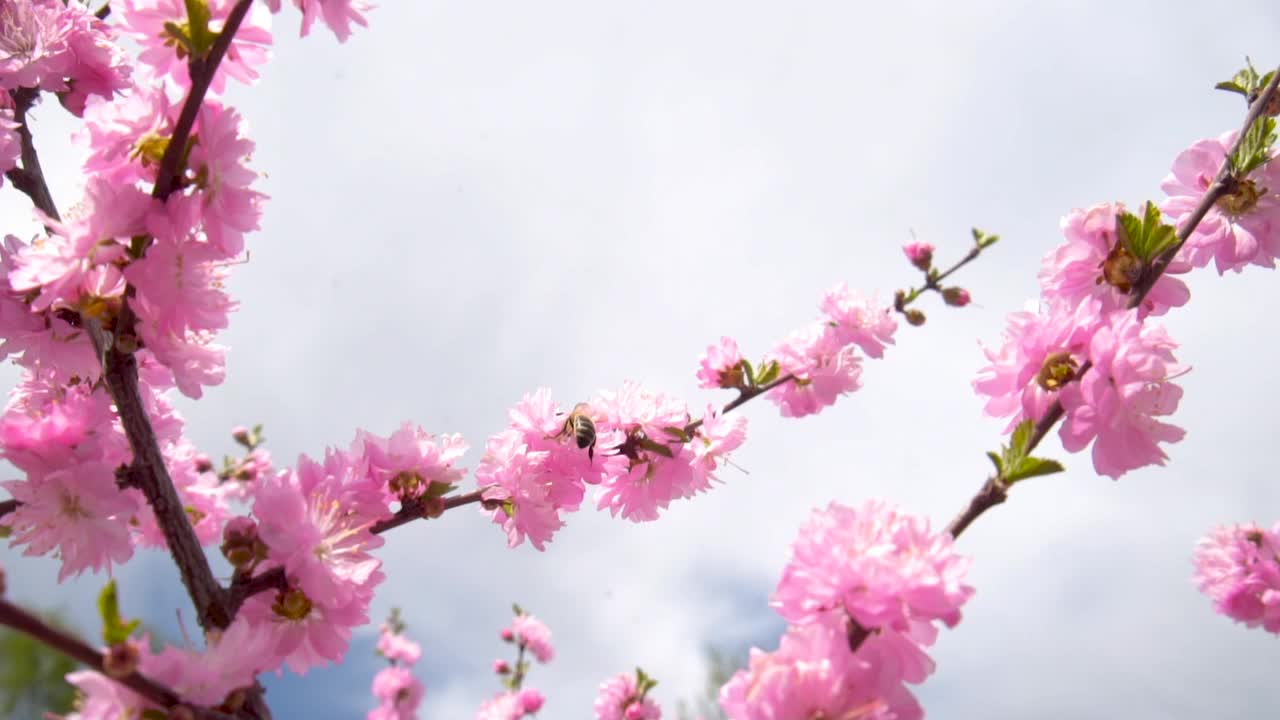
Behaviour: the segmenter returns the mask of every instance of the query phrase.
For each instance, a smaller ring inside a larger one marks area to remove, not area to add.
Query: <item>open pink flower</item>
[[[857,345],[869,358],[878,359],[882,357],[885,345],[893,344],[897,325],[894,314],[891,308],[848,288],[844,283],[825,291],[819,306],[826,322],[826,332],[835,344],[840,346]]]
[[[543,550],[554,534],[564,523],[560,515],[562,507],[552,500],[550,486],[542,472],[542,463],[547,456],[547,452],[530,452],[520,431],[510,429],[488,439],[485,453],[475,471],[476,482],[483,488],[484,509],[507,533],[509,547],[515,547],[527,539],[537,550]]]
[[[622,673],[606,681],[600,685],[594,707],[596,720],[660,720],[662,714],[660,708],[651,698],[639,696],[636,673]]]
[[[1101,306],[1097,299],[1086,299],[1071,311],[1063,304],[1052,304],[1043,312],[1017,312],[1009,315],[1003,345],[997,349],[983,348],[989,364],[980,370],[973,383],[976,394],[988,397],[984,410],[988,416],[1009,419],[1007,432],[1024,420],[1039,421],[1058,397],[1062,389],[1075,378],[1078,370],[1088,358],[1089,341],[1101,321]]]
[[[1250,627],[1261,627],[1272,634],[1280,634],[1280,524],[1268,530],[1251,523],[1232,527],[1218,527],[1198,542],[1194,555],[1195,581],[1202,592],[1212,600],[1216,611]]]
[[[534,616],[527,614],[517,614],[513,619],[510,629],[516,642],[529,650],[540,663],[550,662],[554,657],[554,648],[551,643],[551,633],[548,627]]]
[[[157,76],[171,78],[181,88],[190,88],[188,57],[182,42],[168,29],[173,26],[184,27],[188,24],[185,0],[125,0],[119,10],[121,20],[119,27],[143,48],[137,59],[152,68]],[[250,85],[259,77],[255,67],[270,58],[270,12],[255,3],[241,24],[225,57],[219,65],[209,89],[218,94],[225,92],[226,77],[231,77]],[[237,0],[209,0],[210,30],[216,33],[221,29]]]
[[[425,687],[421,681],[414,677],[408,668],[400,666],[385,667],[375,675],[372,685],[372,694],[381,701],[379,706],[367,714],[366,720],[417,720],[417,710],[425,695]]]
[[[422,650],[420,645],[402,634],[395,633],[387,626],[383,624],[376,647],[377,651],[389,660],[406,665],[413,665],[421,658]]]
[[[1251,264],[1271,269],[1280,253],[1280,164],[1272,161],[1255,170],[1235,187],[1233,192],[1217,202],[1202,219],[1179,253],[1179,258],[1196,267],[1205,267],[1212,259],[1220,275],[1229,270],[1239,272]],[[1162,188],[1169,196],[1161,206],[1164,213],[1174,219],[1179,228],[1185,225],[1217,175],[1238,132],[1233,130],[1219,137],[1198,141],[1178,155],[1169,174],[1162,183]]]
[[[1113,314],[1094,334],[1090,341],[1088,357],[1093,367],[1077,382],[1068,384],[1060,394],[1066,417],[1059,431],[1063,446],[1070,452],[1079,452],[1093,440],[1092,460],[1097,473],[1116,478],[1133,469],[1152,464],[1163,464],[1167,457],[1157,444],[1180,441],[1185,434],[1184,430],[1157,419],[1175,412],[1183,391],[1171,381],[1186,370],[1174,360],[1172,352],[1176,345],[1161,327],[1140,321],[1135,311]]]
[[[779,362],[782,375],[793,375],[794,379],[780,385],[769,392],[766,396],[778,406],[783,417],[801,417],[816,413],[833,404],[840,397],[861,388],[861,363],[853,347],[846,345],[823,323],[815,323],[807,328],[796,332],[766,356],[765,360]]]
[[[973,595],[973,589],[963,582],[970,562],[954,550],[950,535],[931,532],[927,520],[907,515],[881,501],[870,501],[855,509],[832,502],[826,510],[814,511],[799,533],[771,604],[789,622],[803,624],[825,621],[832,613],[849,615],[867,630],[889,628],[904,632],[909,630],[913,621],[939,620],[952,627],[960,620],[960,607]]]
[[[328,26],[340,42],[345,42],[351,35],[351,27],[353,23],[367,28],[367,22],[363,15],[373,7],[362,0],[291,0],[292,4],[303,12],[303,17],[300,34],[303,38],[308,35],[317,18]],[[266,0],[271,12],[279,12],[281,0]]]
[[[781,720],[823,718],[839,718],[844,720],[917,720],[923,717],[923,711],[896,673],[850,652],[845,633],[822,624],[790,627],[774,653],[752,648],[748,668],[738,671],[720,691],[720,704],[727,716],[736,720]]]
[[[740,365],[743,359],[736,341],[728,337],[722,337],[717,344],[709,346],[699,358],[699,369],[696,376],[699,382],[699,387],[711,389],[739,387],[744,381]]]
[[[1039,275],[1043,297],[1051,303],[1061,303],[1068,307],[1074,307],[1087,298],[1096,298],[1101,312],[1106,313],[1127,309],[1136,277],[1125,272],[1125,262],[1135,262],[1120,243],[1117,229],[1119,214],[1125,210],[1121,204],[1103,203],[1084,209],[1077,209],[1062,219],[1061,226],[1066,242],[1044,257]],[[1172,307],[1182,307],[1191,296],[1186,284],[1171,275],[1187,272],[1191,266],[1175,261],[1156,282],[1139,307],[1143,314],[1161,315]]]
[[[87,96],[92,94],[107,98],[128,85],[129,70],[125,53],[114,45],[112,30],[82,3],[65,3],[60,0],[0,0],[0,89],[9,90],[24,87],[62,93],[62,102],[77,117],[82,114]]]

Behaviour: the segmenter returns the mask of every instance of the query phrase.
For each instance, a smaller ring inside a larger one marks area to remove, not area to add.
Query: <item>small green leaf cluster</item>
[[[988,452],[989,457],[995,466],[998,479],[1007,486],[1028,478],[1061,472],[1065,469],[1058,461],[1030,456],[1029,446],[1034,426],[1031,420],[1025,420],[1015,428],[1008,446],[1003,446],[1000,453]]]

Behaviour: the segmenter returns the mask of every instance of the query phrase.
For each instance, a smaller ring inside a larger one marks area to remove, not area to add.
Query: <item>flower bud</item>
[[[635,701],[628,706],[624,714],[624,720],[644,720],[645,716],[645,710],[642,702]]]
[[[107,676],[117,679],[123,678],[131,674],[137,669],[140,659],[140,652],[133,643],[126,641],[109,647],[102,657],[102,670]]]
[[[905,313],[905,317],[908,323],[913,326],[922,326],[926,321],[926,317],[924,313],[917,309],[908,309]]]
[[[258,559],[261,543],[258,537],[256,522],[248,517],[240,516],[234,518],[225,525],[223,535],[223,542],[220,549],[226,559],[238,570],[246,569]]]
[[[929,243],[914,241],[903,246],[902,250],[912,264],[919,269],[926,272],[931,268],[935,248]]]
[[[529,688],[521,690],[519,697],[519,702],[525,714],[534,714],[538,712],[543,705],[545,700],[542,694],[536,689]]]
[[[971,298],[967,290],[959,287],[947,287],[942,290],[943,298],[946,304],[955,307],[963,307],[970,303]]]
[[[196,471],[200,473],[210,472],[214,469],[214,465],[211,459],[207,455],[201,454],[197,454],[194,461]]]
[[[242,426],[237,426],[232,429],[232,436],[235,441],[243,446],[250,447],[252,443],[249,429]]]
[[[494,673],[502,675],[509,674],[510,672],[510,667],[506,660],[498,659],[493,662]]]
[[[500,632],[500,636],[503,641],[508,642],[512,642],[514,639],[514,634],[510,628],[505,628]]]

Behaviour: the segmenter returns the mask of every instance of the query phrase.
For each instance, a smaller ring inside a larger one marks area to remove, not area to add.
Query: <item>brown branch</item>
[[[226,628],[235,616],[229,610],[229,594],[215,578],[170,477],[139,391],[137,362],[130,346],[122,350],[119,341],[104,351],[104,377],[110,390],[133,452],[132,476],[151,506],[188,592],[195,606],[198,621],[203,628]],[[220,63],[253,0],[239,0],[229,14],[222,30],[205,58],[192,58],[189,67],[191,86],[158,172],[153,197],[164,201],[175,188],[186,147],[200,107]],[[126,300],[117,322],[116,339],[133,338],[137,318]],[[102,348],[100,333],[95,333],[95,342]]]
[[[218,37],[212,45],[206,58],[192,58],[189,67],[191,87],[161,162],[152,196],[163,201],[176,189],[176,182],[181,171],[180,165],[186,153],[186,147],[201,105],[219,65],[226,53],[238,29],[249,10],[253,0],[240,0],[230,12]]]
[[[28,112],[34,104],[39,94],[39,90],[31,88],[20,88],[10,93],[13,102],[14,118],[19,125],[21,167],[12,169],[6,172],[6,176],[18,190],[29,196],[35,205],[50,218],[54,220],[61,219],[46,182],[28,123]]]
[[[1280,85],[1280,67],[1264,90],[1251,104],[1241,129],[1213,182],[1205,191],[1200,201],[1176,233],[1178,241],[1152,263],[1132,290],[1128,309],[1138,308],[1203,219],[1216,203],[1231,192],[1240,179],[1233,176],[1232,157],[1236,155],[1252,125],[1261,118]],[[1005,501],[1008,487],[997,478],[989,478],[967,506],[948,526],[948,532],[955,538],[988,509]],[[1060,400],[1056,400],[1035,425],[1026,452],[1032,452],[1065,413]],[[1074,380],[1078,380],[1091,368],[1091,363],[1086,361],[1075,374]]]
[[[44,644],[105,675],[102,653],[75,637],[46,623],[38,617],[7,601],[0,599],[0,623],[30,636]],[[172,690],[135,671],[124,677],[111,679],[165,710],[181,705],[191,709],[195,717],[204,720],[234,720],[235,716],[183,703],[182,698]]]

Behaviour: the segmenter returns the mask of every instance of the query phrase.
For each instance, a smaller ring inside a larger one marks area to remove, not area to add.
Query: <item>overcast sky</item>
[[[696,356],[724,333],[755,357],[814,316],[821,290],[839,282],[886,296],[917,279],[898,248],[914,234],[952,259],[967,249],[971,225],[1002,234],[1002,243],[957,278],[976,300],[962,311],[926,302],[927,326],[900,329],[897,346],[865,368],[865,389],[812,419],[782,420],[767,401],[748,404],[750,439],[713,493],[677,504],[658,522],[634,526],[588,510],[575,515],[545,552],[506,548],[504,534],[470,507],[389,533],[374,618],[398,605],[424,650],[425,718],[467,718],[498,686],[488,667],[508,650],[496,637],[516,600],[553,628],[558,656],[529,679],[549,697],[541,718],[587,718],[599,682],[639,664],[661,681],[655,695],[669,708],[701,690],[704,648],[775,647],[781,625],[766,605],[798,526],[812,508],[883,495],[943,526],[985,479],[1002,424],[985,418],[969,384],[983,360],[978,341],[998,343],[1005,315],[1035,296],[1040,256],[1060,242],[1059,219],[1074,207],[1154,199],[1176,153],[1194,141],[1239,126],[1244,103],[1212,88],[1252,55],[1262,67],[1280,62],[1280,6],[1273,2],[1164,2],[762,3],[760,2],[385,2],[345,47],[324,32],[299,43],[296,12],[277,16],[277,53],[258,86],[231,95],[251,123],[270,204],[232,285],[243,306],[223,340],[232,347],[226,384],[183,406],[193,438],[213,456],[232,451],[228,428],[261,421],[278,463],[350,441],[357,427],[386,435],[406,419],[469,440],[468,468],[522,394],[548,385],[566,405],[631,378],[701,405],[731,399],[695,388]],[[1095,476],[1087,456],[1066,456],[1052,435],[1043,451],[1066,462],[1068,473],[1026,483],[964,535],[958,549],[975,557],[964,621],[936,644],[937,674],[917,690],[930,718],[1261,718],[1280,708],[1276,638],[1218,617],[1190,582],[1192,545],[1216,523],[1280,520],[1280,492],[1274,474],[1276,276],[1254,268],[1220,280],[1211,270],[1192,277],[1193,302],[1166,319],[1190,373],[1176,421],[1189,431],[1167,467],[1134,472],[1117,482]],[[277,718],[356,719],[370,706],[375,625],[361,632],[343,668],[270,683]],[[191,629],[195,620],[167,557],[149,553],[121,571],[124,606],[178,638],[176,610]],[[95,635],[92,598],[104,578],[86,577],[53,590],[54,563],[24,561],[2,549],[13,596],[28,604],[63,608]],[[60,109],[50,103],[36,113],[38,141],[60,205],[71,206],[77,182]],[[8,228],[27,228],[25,199],[6,187],[0,208]]]

